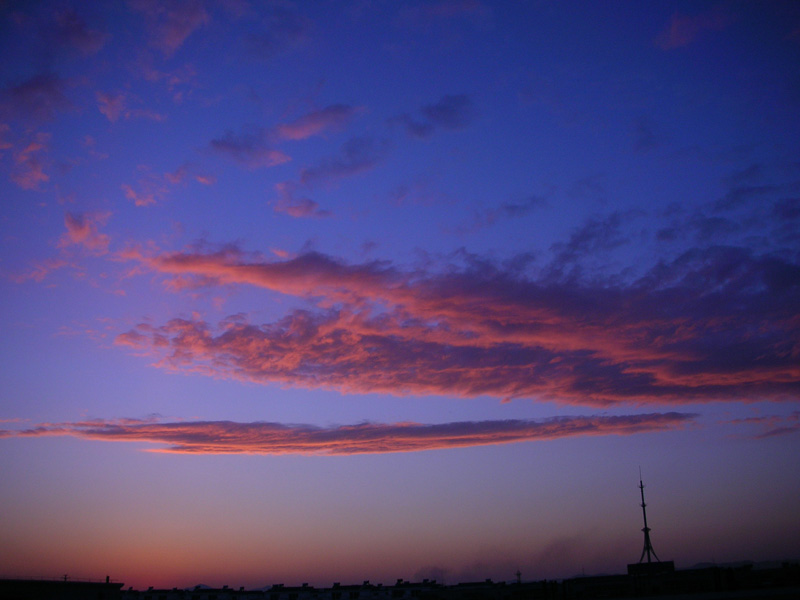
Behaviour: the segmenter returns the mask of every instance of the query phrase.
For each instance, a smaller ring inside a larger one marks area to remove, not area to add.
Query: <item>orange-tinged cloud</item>
[[[199,454],[254,454],[275,455],[288,454],[341,455],[407,452],[549,440],[577,436],[622,435],[669,430],[691,425],[696,415],[671,412],[619,416],[557,417],[541,421],[525,420],[506,420],[428,424],[407,422],[390,424],[368,423],[325,428],[308,425],[288,425],[264,422],[241,423],[225,421],[183,422],[164,422],[127,420],[113,421],[93,420],[84,422],[44,424],[25,430],[0,430],[0,437],[30,437],[67,435],[91,440],[142,442],[168,445],[155,451],[161,452]]]
[[[231,245],[219,251],[151,254],[131,250],[126,257],[173,278],[174,290],[195,285],[246,284],[315,301],[315,310],[296,310],[277,322],[254,325],[239,317],[215,326],[198,319],[174,319],[159,328],[135,329],[116,340],[158,357],[159,366],[264,383],[331,388],[348,392],[539,398],[571,403],[603,405],[621,402],[786,399],[800,396],[800,321],[797,317],[800,269],[776,256],[760,257],[734,249],[694,251],[629,283],[525,278],[488,264],[436,273],[401,270],[385,262],[349,264],[315,252],[275,261],[249,257]]]

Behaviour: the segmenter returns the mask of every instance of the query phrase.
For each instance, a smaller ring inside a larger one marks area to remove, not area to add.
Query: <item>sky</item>
[[[528,580],[623,571],[642,554],[640,468],[655,554],[683,569],[701,562],[800,558],[800,6],[795,2],[576,2],[461,0],[368,1],[208,0],[100,2],[4,0],[0,13],[0,576],[105,578],[129,587],[310,585],[432,579],[442,582]]]

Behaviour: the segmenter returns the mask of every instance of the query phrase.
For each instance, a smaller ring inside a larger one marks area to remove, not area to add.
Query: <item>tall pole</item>
[[[647,562],[652,563],[651,555],[655,558],[657,562],[660,562],[652,546],[649,535],[650,529],[647,524],[646,511],[646,505],[644,497],[644,487],[641,475],[641,468],[640,470],[640,484],[639,486],[641,494],[641,505],[643,513],[643,518],[644,526],[642,530],[644,534],[644,547],[639,563],[643,562],[645,555],[647,556]]]

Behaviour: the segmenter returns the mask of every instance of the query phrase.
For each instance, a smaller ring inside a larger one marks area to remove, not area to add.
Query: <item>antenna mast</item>
[[[645,555],[647,556],[647,563],[652,563],[651,554],[657,562],[662,562],[658,558],[652,546],[649,535],[650,529],[647,524],[646,511],[646,505],[644,497],[644,487],[641,475],[641,467],[640,469],[640,484],[639,486],[641,494],[641,505],[643,513],[643,518],[644,526],[642,530],[644,534],[644,547],[640,558],[639,563],[643,563]]]

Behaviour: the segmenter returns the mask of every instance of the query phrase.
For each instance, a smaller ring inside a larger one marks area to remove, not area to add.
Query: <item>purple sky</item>
[[[659,556],[685,568],[702,561],[800,558],[800,118],[800,6],[795,2],[497,2],[473,0],[311,2],[227,0],[95,2],[0,2],[0,332],[1,576],[110,577],[129,586],[314,584],[430,578],[442,581],[532,579],[621,571],[642,552],[638,475],[645,474],[653,544]]]

